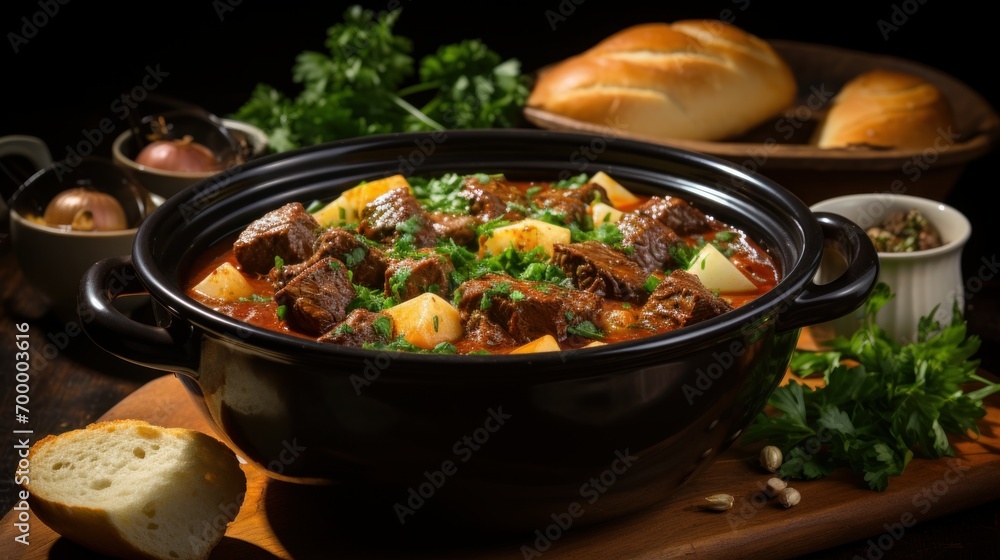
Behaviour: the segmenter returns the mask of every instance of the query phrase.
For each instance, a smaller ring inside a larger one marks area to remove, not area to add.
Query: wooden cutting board
[[[549,537],[541,541],[539,535],[502,536],[454,530],[428,534],[409,534],[396,523],[380,527],[343,509],[350,493],[346,489],[295,485],[267,479],[247,464],[248,493],[241,510],[212,556],[213,560],[344,558],[524,559],[534,556],[521,547],[532,547],[547,559],[666,558],[682,557],[789,558],[872,537],[886,549],[913,524],[1000,498],[1000,403],[993,399],[981,424],[982,436],[976,441],[956,441],[958,457],[933,461],[914,458],[902,476],[891,480],[888,490],[878,493],[859,485],[857,479],[845,472],[822,480],[793,482],[802,495],[802,503],[788,510],[758,494],[768,477],[756,463],[756,449],[731,449],[666,501],[648,510],[605,525],[549,529]],[[101,419],[138,418],[166,426],[193,428],[215,435],[177,378],[168,375],[148,383],[105,414]],[[54,533],[35,517],[30,520],[30,546],[17,544],[13,510],[0,522],[0,558],[53,559],[93,557],[88,552]],[[723,492],[736,496],[736,505],[725,513],[699,509],[706,496]]]

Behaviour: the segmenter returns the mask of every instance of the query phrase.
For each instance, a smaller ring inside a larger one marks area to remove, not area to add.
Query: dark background
[[[325,29],[341,20],[347,1],[303,5],[249,0],[140,3],[86,3],[81,0],[15,0],[0,6],[0,29],[5,37],[0,49],[2,104],[0,135],[27,134],[45,139],[55,159],[61,159],[104,119],[112,119],[117,129],[97,144],[97,155],[109,157],[112,138],[128,126],[112,106],[122,93],[140,84],[150,65],[168,74],[156,92],[225,116],[245,102],[257,82],[269,83],[292,95],[298,91],[290,76],[295,56],[303,50],[324,50]],[[906,58],[949,73],[985,96],[995,108],[1000,106],[995,84],[997,33],[994,20],[979,7],[941,0],[876,1],[853,5],[840,2],[768,3],[758,0],[687,1],[637,5],[619,0],[545,0],[522,4],[494,1],[451,4],[398,0],[403,12],[394,32],[413,41],[415,59],[462,39],[479,38],[502,56],[520,59],[525,74],[584,50],[610,34],[637,23],[695,18],[732,18],[734,24],[762,38],[811,42]],[[998,510],[996,502],[911,532],[893,552],[895,557],[944,558],[980,558],[983,547],[996,554],[998,546]],[[973,223],[973,236],[964,253],[965,276],[978,275],[981,259],[996,258],[996,222],[992,205],[997,151],[970,164],[947,201],[965,213]],[[986,340],[981,355],[986,370],[1000,372],[999,278],[992,276],[966,306],[971,330]],[[31,20],[45,5],[59,8],[32,36],[14,52],[10,33],[24,34],[22,17]],[[865,552],[863,542],[817,557],[846,559]],[[5,196],[25,177],[0,176]],[[393,6],[389,0],[361,3],[377,11]],[[899,27],[886,32],[878,26],[880,19]],[[564,19],[551,23],[552,13]]]

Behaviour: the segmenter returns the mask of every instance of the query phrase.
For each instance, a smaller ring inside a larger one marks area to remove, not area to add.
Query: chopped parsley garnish
[[[325,205],[324,203],[318,200],[313,200],[306,208],[306,212],[311,214],[316,212],[323,208]]]
[[[276,310],[276,314],[279,321],[285,321],[286,316],[287,312],[287,306],[283,305],[279,305]]]
[[[574,223],[569,221],[566,214],[554,211],[550,208],[539,208],[528,214],[532,218],[544,222],[563,227],[567,227],[568,224],[577,225]]]
[[[727,243],[732,241],[737,238],[735,232],[725,230],[716,233],[714,240]]]
[[[402,234],[397,236],[392,248],[389,252],[392,257],[397,258],[403,258],[418,254],[415,234],[419,232],[423,226],[422,216],[417,214],[402,222],[397,223],[395,229]]]
[[[441,342],[434,347],[430,352],[435,354],[450,355],[457,354],[457,348],[452,344],[448,342]]]
[[[484,236],[488,238],[492,237],[493,233],[493,230],[503,226],[509,225],[511,222],[502,217],[498,217],[490,220],[482,224],[475,226],[476,238],[479,239]]]
[[[646,280],[643,285],[646,291],[652,293],[656,288],[662,281],[661,279],[654,275],[650,275]]]
[[[372,327],[381,339],[388,340],[392,337],[393,326],[392,319],[385,315],[381,315],[372,322]]]
[[[402,222],[397,223],[395,227],[396,231],[406,234],[414,235],[420,231],[422,224],[421,216],[419,214],[415,214],[406,220]]]
[[[367,254],[366,246],[358,246],[349,253],[344,253],[343,263],[349,268],[354,268],[364,261],[364,259]]]
[[[567,326],[567,332],[573,334],[591,339],[602,339],[606,336],[603,330],[602,330],[589,321],[582,321],[582,322],[572,325]]]
[[[353,334],[355,331],[350,325],[345,322],[338,325],[334,330],[334,334]]]
[[[432,319],[433,321],[433,328],[434,332],[438,332],[439,330],[439,317],[435,314]]]
[[[704,242],[699,243],[692,246],[686,243],[680,242],[672,245],[667,249],[676,264],[676,268],[684,269],[688,269],[703,246]]]
[[[403,267],[398,270],[390,277],[389,282],[390,292],[397,301],[401,301],[401,294],[405,292],[407,282],[411,273],[411,269],[407,267]]]
[[[329,259],[328,261],[328,265],[330,269],[336,271],[340,270],[343,265],[340,261],[333,259]]]
[[[468,280],[480,277],[489,273],[503,273],[518,279],[545,282],[571,288],[571,281],[560,268],[552,263],[542,247],[536,247],[529,251],[520,251],[510,247],[499,254],[478,259],[476,254],[463,247],[457,246],[452,239],[448,239],[438,244],[435,251],[450,258],[455,269],[451,275],[450,282],[452,291],[457,289],[459,285]]]
[[[358,284],[354,284],[355,296],[352,301],[348,304],[347,310],[350,311],[358,308],[362,308],[374,312],[378,312],[389,308],[396,304],[396,300],[392,297],[386,296],[382,289],[374,288],[370,288]]]
[[[589,180],[589,176],[584,173],[555,182],[551,184],[552,188],[561,189],[569,189],[578,188],[586,184]]]
[[[510,282],[500,282],[484,290],[480,304],[480,309],[483,310],[489,309],[492,305],[492,298],[498,296],[510,295],[512,290]]]
[[[274,267],[277,271],[281,272],[285,264],[283,259],[279,256],[275,256],[274,259]]]
[[[272,301],[272,298],[261,296],[257,294],[252,294],[248,297],[243,297],[239,298],[240,302],[265,303]]]
[[[394,351],[398,351],[414,353],[431,354],[450,355],[457,354],[457,349],[453,344],[446,342],[442,342],[436,345],[433,349],[427,350],[419,347],[405,340],[404,336],[399,334],[396,338],[388,342],[381,341],[364,343],[362,347],[369,350]]]
[[[415,197],[427,211],[434,211],[452,214],[469,214],[470,200],[461,194],[465,180],[464,176],[454,173],[448,173],[436,178],[411,177],[409,181]]]
[[[591,240],[595,240],[605,244],[628,254],[635,251],[632,245],[623,248],[623,235],[620,230],[617,223],[602,223],[588,231],[575,227],[570,226],[572,242],[583,242]]]
[[[409,342],[401,334],[395,338],[388,342],[381,341],[371,342],[367,342],[362,345],[362,349],[389,351],[397,351],[417,353],[425,352],[424,350]],[[389,337],[384,337],[387,341]]]

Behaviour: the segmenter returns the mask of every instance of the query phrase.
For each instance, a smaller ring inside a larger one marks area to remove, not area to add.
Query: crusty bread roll
[[[833,99],[823,120],[819,124],[813,141],[819,148],[840,148],[854,146],[903,149],[922,149],[931,147],[938,136],[948,133],[954,119],[952,109],[947,99],[936,86],[920,77],[895,71],[873,70],[859,75],[845,84]]]
[[[92,424],[85,428],[43,438],[30,448],[31,467],[30,480],[24,486],[30,492],[29,503],[38,518],[59,534],[85,547],[116,558],[169,560],[206,559],[224,535],[226,528],[239,512],[246,490],[246,478],[234,453],[217,439],[193,430],[161,428],[138,420],[117,420]]]
[[[714,141],[735,137],[777,115],[794,103],[797,87],[791,70],[782,58],[764,41],[734,26],[713,20],[685,20],[673,23],[653,23],[637,25],[616,33],[583,53],[565,60],[540,73],[527,102],[528,106],[582,121],[654,138]]]

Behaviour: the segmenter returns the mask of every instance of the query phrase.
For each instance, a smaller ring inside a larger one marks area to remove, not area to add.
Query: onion
[[[106,231],[123,230],[128,228],[124,209],[117,199],[110,195],[85,187],[77,187],[61,192],[49,202],[44,213],[44,220],[47,226],[67,228],[78,231]]]
[[[186,172],[207,172],[220,170],[220,163],[210,149],[203,145],[193,141],[192,136],[185,136],[181,139],[173,140],[157,140],[144,147],[135,160],[138,164],[167,171]]]

